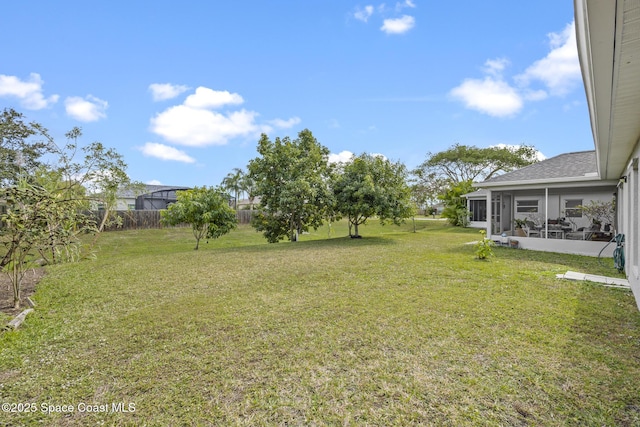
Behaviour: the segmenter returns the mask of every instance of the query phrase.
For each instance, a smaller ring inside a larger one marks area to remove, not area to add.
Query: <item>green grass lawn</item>
[[[593,258],[498,248],[490,261],[475,260],[473,247],[464,243],[480,238],[478,231],[453,228],[440,221],[416,221],[417,234],[410,223],[400,227],[372,224],[361,228],[362,239],[348,239],[344,222],[303,236],[299,243],[268,244],[247,225],[194,251],[195,242],[188,229],[112,232],[101,236],[96,260],[50,267],[34,298],[38,305],[19,331],[0,334],[0,395],[2,402],[36,403],[35,414],[0,413],[0,425],[137,425],[162,426],[205,425],[369,425],[373,426],[442,425],[512,426],[517,425],[640,425],[640,317],[631,292],[588,283],[558,280],[554,275],[570,270],[615,276],[610,259],[602,266]],[[43,413],[50,406],[73,405],[73,413]],[[112,403],[121,404],[134,412],[112,412]],[[109,412],[80,412],[85,407]]]

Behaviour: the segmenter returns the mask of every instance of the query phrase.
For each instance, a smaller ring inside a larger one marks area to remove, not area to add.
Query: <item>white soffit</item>
[[[640,135],[640,0],[625,0],[623,8],[621,37],[616,34],[616,41],[620,47],[616,52],[614,74],[613,126],[609,154],[609,177],[613,178],[612,174],[622,175],[628,160]]]
[[[598,169],[603,179],[614,179],[624,174],[625,167],[640,135],[640,0],[575,0],[577,33],[581,63],[589,107],[597,154]]]

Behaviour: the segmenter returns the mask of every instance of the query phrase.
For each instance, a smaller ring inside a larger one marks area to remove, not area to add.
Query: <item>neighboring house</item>
[[[488,229],[486,234],[499,241],[502,235],[516,236],[515,219],[527,221],[524,232],[524,237],[518,235],[519,247],[529,249],[582,254],[595,256],[604,248],[609,240],[609,235],[603,232],[598,235],[605,242],[596,242],[592,240],[591,223],[578,207],[595,202],[612,202],[618,180],[602,180],[597,173],[595,151],[566,153],[490,179],[473,185],[482,189],[466,195],[471,213],[471,226]],[[613,245],[604,253],[611,254],[614,249]],[[609,229],[615,228],[615,224],[611,224]]]
[[[126,189],[119,191],[117,195],[116,210],[157,210],[166,209],[169,204],[176,202],[176,191],[184,190],[188,190],[189,187],[170,186],[162,185],[146,185],[142,188]],[[99,203],[96,207],[99,210],[103,208]]]
[[[189,190],[189,187],[183,187],[159,185],[146,185],[146,191],[142,194],[137,196],[135,200],[135,210],[159,210],[166,209],[171,204],[177,201],[176,193],[181,190]]]
[[[595,145],[597,171],[602,180],[617,181],[617,231],[625,235],[625,271],[640,308],[640,189],[639,159],[640,155],[640,22],[640,2],[636,0],[574,0],[578,50],[586,93]]]
[[[248,199],[242,199],[238,200],[236,209],[239,210],[245,210],[256,209],[259,204],[261,200],[261,196],[257,196],[252,199],[246,198]],[[232,204],[230,204],[233,208],[233,202],[229,202]]]

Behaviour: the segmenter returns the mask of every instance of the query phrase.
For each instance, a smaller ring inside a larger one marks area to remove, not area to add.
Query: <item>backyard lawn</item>
[[[303,236],[299,243],[270,244],[246,225],[215,241],[202,242],[197,252],[189,228],[112,232],[101,236],[94,260],[49,267],[33,298],[38,305],[18,331],[0,334],[0,397],[3,404],[0,425],[260,426],[281,425],[404,426],[408,425],[549,426],[640,426],[640,315],[630,291],[556,279],[555,275],[569,270],[616,276],[610,259],[603,266],[594,258],[499,248],[488,262],[475,259],[473,246],[464,244],[481,237],[477,231],[448,227],[443,221],[420,221],[399,227],[371,224],[361,228],[362,239],[348,239],[345,222]]]

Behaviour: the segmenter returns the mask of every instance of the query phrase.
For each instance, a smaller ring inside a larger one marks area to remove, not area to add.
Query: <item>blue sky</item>
[[[500,144],[515,145],[524,143],[535,146],[546,158],[565,152],[594,149],[573,32],[573,2],[569,0],[540,0],[528,2],[500,0],[446,2],[431,0],[399,0],[395,2],[361,2],[344,0],[204,1],[45,1],[23,0],[3,3],[0,32],[4,41],[0,62],[0,108],[12,107],[48,128],[57,141],[64,141],[64,133],[76,125],[83,129],[83,142],[99,141],[123,154],[132,180],[170,185],[217,185],[232,168],[242,168],[257,155],[255,148],[261,131],[272,137],[294,136],[306,127],[336,156],[352,153],[379,153],[414,168],[431,152],[443,151],[455,143],[485,147]]]

